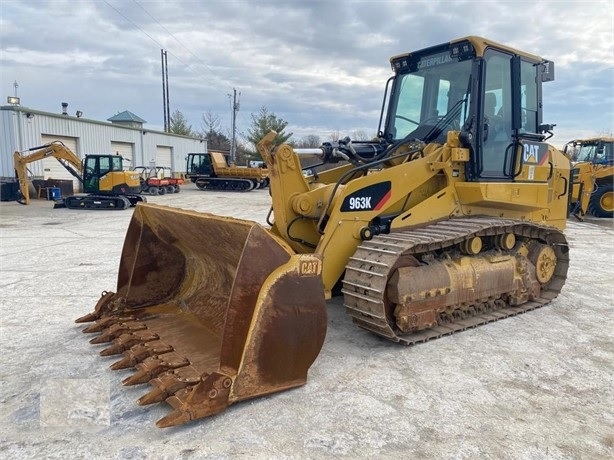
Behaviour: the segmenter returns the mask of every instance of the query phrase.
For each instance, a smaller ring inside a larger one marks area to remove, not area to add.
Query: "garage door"
[[[123,165],[125,170],[129,170],[136,166],[140,166],[137,164],[133,164],[134,152],[134,144],[130,143],[116,142],[111,142],[111,153],[121,155],[124,159]]]
[[[168,167],[171,168],[172,166],[172,147],[164,146],[157,146],[156,155],[156,166]]]
[[[42,160],[43,164],[43,171],[44,179],[69,180],[73,180],[73,189],[76,191],[80,190],[80,181],[68,172],[57,159],[50,157]],[[57,136],[45,134],[42,134],[41,139],[43,144],[49,143],[55,141],[60,141],[69,149],[78,156],[77,151],[77,138]]]

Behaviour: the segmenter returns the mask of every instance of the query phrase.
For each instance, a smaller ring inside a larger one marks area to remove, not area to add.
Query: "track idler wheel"
[[[535,241],[531,241],[528,246],[529,252],[528,259],[534,264],[536,271],[535,275],[540,284],[544,285],[550,281],[554,274],[557,263],[557,257],[552,247]]]

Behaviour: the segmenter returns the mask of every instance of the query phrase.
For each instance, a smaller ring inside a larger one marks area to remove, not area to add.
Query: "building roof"
[[[126,110],[111,117],[106,120],[114,122],[131,122],[146,123],[146,121],[131,112]]]

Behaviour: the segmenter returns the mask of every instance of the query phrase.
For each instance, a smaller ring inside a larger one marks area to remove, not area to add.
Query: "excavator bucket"
[[[137,402],[143,404],[166,401],[174,410],[156,423],[160,427],[171,427],[218,413],[235,402],[296,387],[305,384],[308,370],[320,351],[326,332],[326,309],[321,278],[321,259],[314,255],[296,255],[288,246],[257,223],[178,209],[139,203],[128,228],[120,263],[116,293],[104,292],[93,312],[76,320],[77,323],[93,322],[82,332],[99,333],[90,343],[108,345],[99,353],[104,356],[122,355],[111,369],[136,368],[135,373],[122,382],[127,385],[149,383],[153,388]]]

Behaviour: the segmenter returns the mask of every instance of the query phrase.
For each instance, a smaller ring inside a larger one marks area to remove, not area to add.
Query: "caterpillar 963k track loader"
[[[340,289],[346,310],[357,325],[391,341],[406,344],[424,341],[540,307],[555,298],[565,282],[568,265],[568,247],[564,233],[570,184],[570,159],[545,142],[551,126],[542,124],[541,83],[553,79],[553,63],[479,37],[470,37],[391,58],[393,75],[387,83],[378,139],[367,142],[339,141],[317,149],[295,150],[288,145],[272,148],[273,132],[260,141],[259,150],[269,170],[272,209],[267,219],[270,229],[249,221],[139,203],[128,230],[121,260],[116,293],[105,292],[92,312],[77,322],[94,322],[84,331],[101,333],[92,343],[112,342],[101,354],[123,354],[113,368],[136,367],[136,373],[125,384],[148,383],[154,388],[138,401],[143,404],[166,400],[175,410],[157,423],[160,427],[172,426],[220,412],[231,403],[303,385],[323,342],[327,325],[325,300]],[[338,162],[339,166],[303,177],[301,156],[316,155],[325,163]]]

